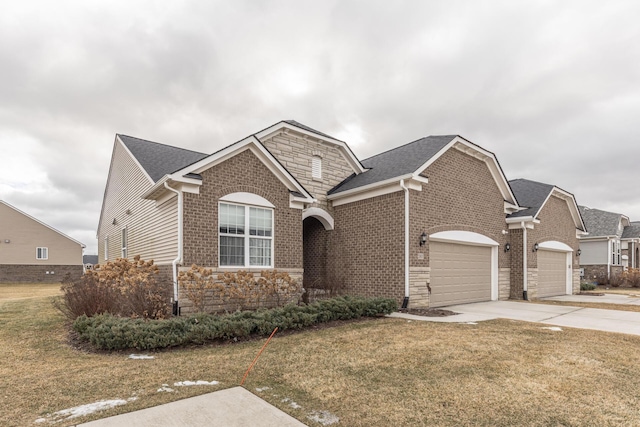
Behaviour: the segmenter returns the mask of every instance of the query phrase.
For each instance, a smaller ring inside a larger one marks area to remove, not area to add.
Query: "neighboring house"
[[[588,235],[580,237],[581,263],[584,270],[584,278],[589,279],[594,279],[602,277],[609,278],[621,272],[628,267],[637,268],[639,264],[640,223],[630,221],[628,217],[622,214],[605,211],[584,206],[580,206],[580,211],[587,227]]]
[[[99,262],[139,254],[144,259],[152,259],[174,283],[174,297],[187,311],[190,303],[181,297],[174,280],[178,270],[188,268],[193,263],[220,271],[276,269],[286,271],[308,288],[327,287],[354,294],[391,297],[410,307],[430,307],[469,302],[523,297],[522,256],[505,249],[522,243],[518,223],[541,230],[536,239],[561,242],[568,247],[543,248],[568,252],[578,246],[568,237],[583,229],[572,195],[553,186],[551,202],[541,203],[537,212],[509,223],[506,217],[522,210],[494,154],[457,135],[426,137],[360,162],[344,142],[291,120],[283,121],[210,155],[117,134],[98,230]],[[529,272],[538,268],[536,256],[532,256]],[[563,293],[571,293],[573,286],[566,286]]]
[[[580,273],[579,237],[586,234],[586,228],[573,195],[557,186],[524,179],[516,179],[509,182],[520,206],[526,208],[507,216],[511,236],[512,268],[512,297],[517,298],[521,291],[533,298],[537,298],[565,294],[571,294],[579,291]]]
[[[99,263],[98,260],[98,255],[84,255],[83,257],[83,261],[84,271],[91,270],[93,269],[95,265]]]
[[[0,200],[0,283],[51,283],[60,282],[67,273],[77,278],[83,274],[82,253],[85,245],[60,232],[5,202]]]

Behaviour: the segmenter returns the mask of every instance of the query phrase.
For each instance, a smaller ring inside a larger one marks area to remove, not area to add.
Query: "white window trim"
[[[37,247],[36,250],[36,260],[48,260],[48,247]],[[38,252],[42,252],[40,253],[44,255],[43,257],[38,257]]]
[[[128,230],[126,226],[122,228],[121,235],[121,258],[123,258],[127,259],[128,257],[128,239],[129,241]],[[126,239],[126,243],[125,245],[125,241]]]
[[[275,250],[275,212],[274,207],[236,203],[221,199],[218,203],[218,212],[217,225],[216,229],[218,238],[218,264],[219,268],[228,269],[270,269],[274,268]],[[220,233],[220,204],[234,205],[244,207],[245,211],[245,229],[246,231],[244,235],[227,235],[232,237],[241,237],[245,239],[244,252],[244,265],[240,266],[232,265],[222,265],[221,261],[220,238],[221,235],[226,235]],[[250,249],[249,238],[257,238],[266,240],[266,238],[262,236],[252,236],[249,234],[250,218],[249,208],[253,207],[272,211],[272,235],[270,236],[271,242],[270,248],[271,254],[270,265],[250,265]]]

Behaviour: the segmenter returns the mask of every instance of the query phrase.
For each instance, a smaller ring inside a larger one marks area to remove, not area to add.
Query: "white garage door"
[[[431,270],[431,289],[430,306],[434,307],[465,303],[487,301],[491,300],[491,247],[439,242],[434,241],[429,244],[429,254]]]
[[[537,253],[538,263],[538,297],[544,297],[562,295],[566,294],[567,274],[567,259],[566,252],[549,251],[540,249]]]

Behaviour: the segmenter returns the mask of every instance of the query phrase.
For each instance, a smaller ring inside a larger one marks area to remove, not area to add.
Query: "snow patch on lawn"
[[[217,381],[212,381],[208,382],[208,381],[199,380],[197,381],[182,381],[174,383],[173,385],[177,387],[190,386],[199,386],[206,385],[204,386],[213,385],[217,385],[220,383]]]
[[[162,387],[157,390],[157,392],[174,392],[174,389],[170,388],[168,384],[162,384]]]
[[[263,387],[261,388],[257,388],[255,389],[257,392],[261,392],[272,389],[269,387]]]
[[[46,417],[35,420],[36,423],[41,423],[49,421],[53,423],[57,423],[63,421],[73,419],[79,417],[89,415],[101,411],[124,405],[132,401],[137,400],[137,397],[132,397],[125,400],[124,399],[104,400],[92,403],[66,409],[51,414]]]
[[[334,424],[339,422],[339,418],[335,415],[327,411],[312,411],[307,417],[307,418],[317,422],[325,426]]]
[[[541,329],[545,329],[553,331],[562,331],[562,328],[558,327],[554,327],[556,326],[552,327],[544,327]]]
[[[155,356],[139,354],[131,354],[127,357],[130,359],[140,360],[144,360],[155,359]]]
[[[465,324],[472,325],[476,325],[479,323],[470,321],[469,322],[465,322]]]
[[[284,403],[289,403],[289,406],[294,409],[298,409],[302,408],[301,406],[294,401],[289,398],[285,398],[280,401]]]

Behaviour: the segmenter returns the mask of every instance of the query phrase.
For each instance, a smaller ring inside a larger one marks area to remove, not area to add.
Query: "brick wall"
[[[304,247],[303,251],[304,267],[304,288],[324,288],[327,284],[326,266],[327,260],[327,256],[328,234],[333,232],[325,229],[323,225],[316,218],[311,217],[304,219],[303,228],[303,233]]]
[[[82,265],[31,265],[5,264],[0,266],[0,283],[60,283],[68,272],[75,280],[83,275],[83,269]]]
[[[289,208],[289,191],[249,149],[221,163],[202,172],[203,183],[200,189],[200,194],[185,194],[184,201],[184,265],[189,266],[194,263],[203,266],[218,267],[218,202],[221,197],[234,192],[247,192],[256,194],[270,201],[274,206],[274,267],[278,269],[303,268],[302,231],[302,210]]]
[[[329,278],[343,284],[346,293],[365,296],[375,296],[395,298],[400,304],[404,296],[404,191],[389,194],[335,207],[335,227],[329,239],[327,271]]]
[[[533,230],[527,230],[528,262],[527,262],[529,269],[538,269],[537,252],[532,251],[533,244],[551,241],[559,241],[569,246],[573,249],[572,266],[573,272],[578,271],[579,277],[579,257],[574,256],[579,248],[579,240],[576,236],[576,228],[566,201],[557,197],[552,195],[547,201],[538,215],[539,224],[535,224]],[[538,283],[536,274],[536,280],[528,283],[528,296],[534,299],[537,295],[537,287]]]

